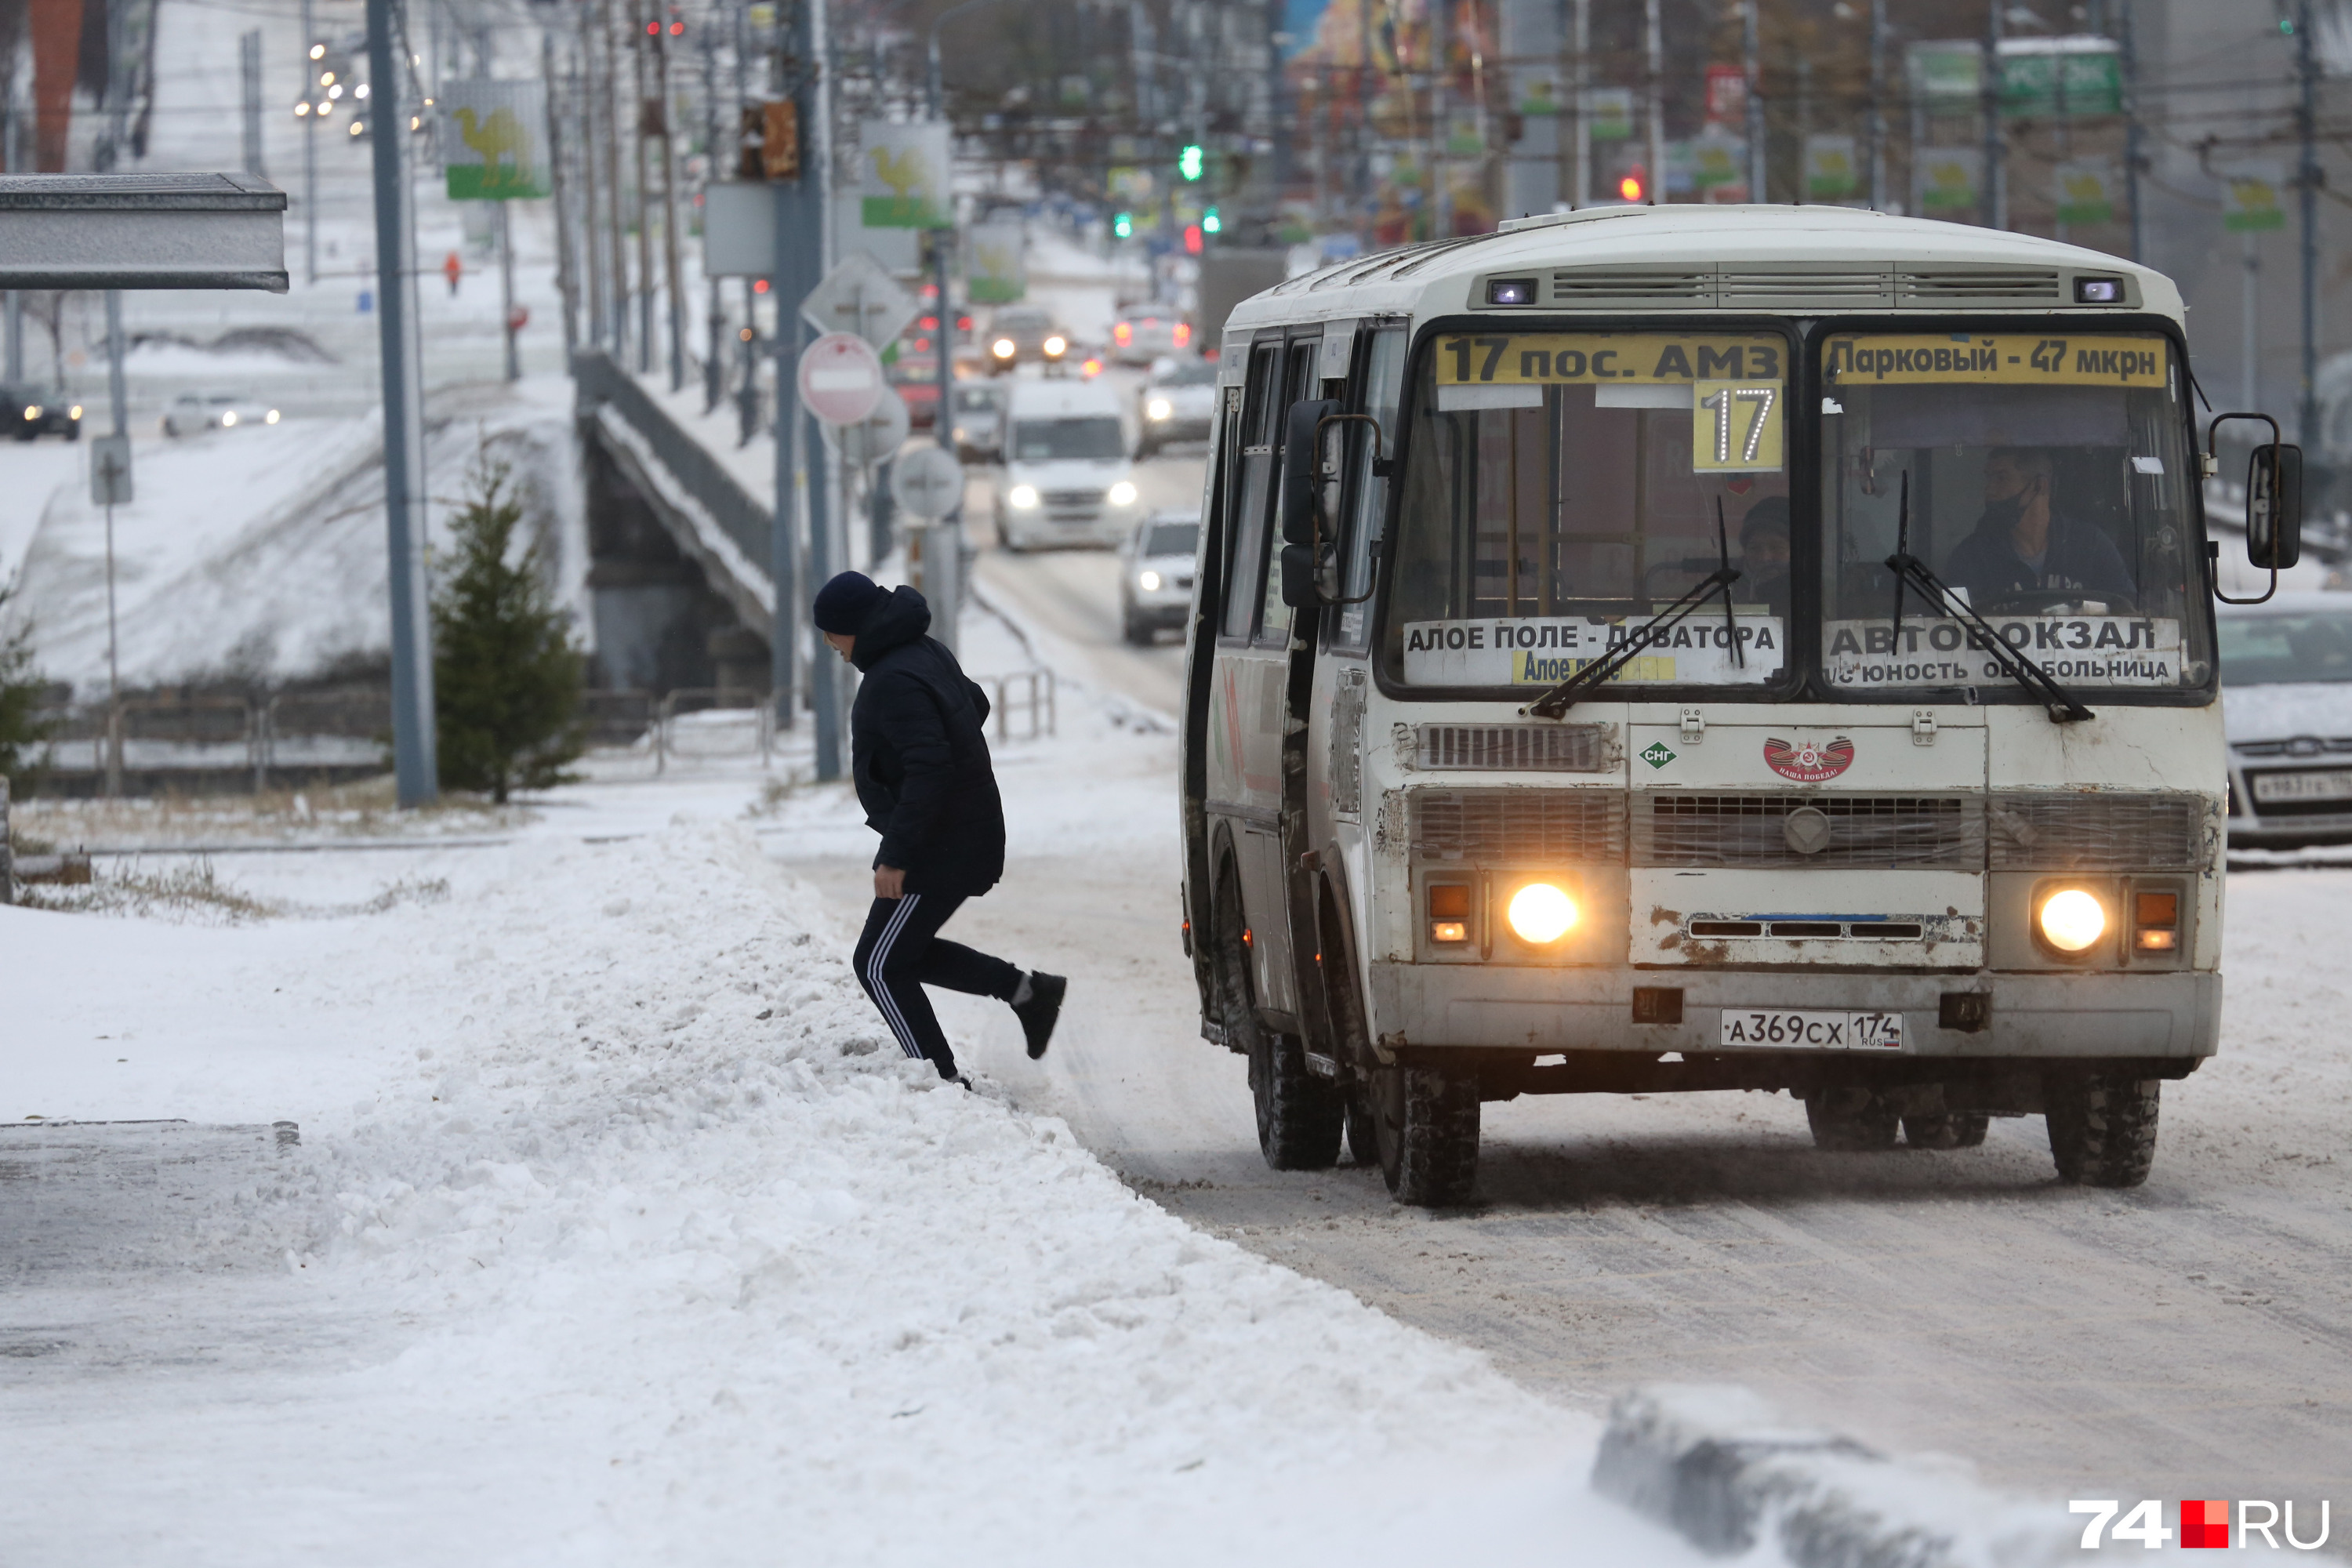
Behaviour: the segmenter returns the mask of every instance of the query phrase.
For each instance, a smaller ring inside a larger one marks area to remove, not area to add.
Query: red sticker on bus
[[[1801,738],[1793,742],[1778,737],[1766,738],[1762,752],[1768,766],[1780,775],[1800,783],[1822,783],[1839,776],[1852,764],[1855,754],[1854,743],[1850,737],[1839,736],[1826,741]]]

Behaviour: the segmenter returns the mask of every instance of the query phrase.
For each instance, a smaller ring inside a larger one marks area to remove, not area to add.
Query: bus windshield
[[[2071,689],[2163,689],[2203,686],[2211,673],[2189,504],[2193,458],[2185,438],[2182,380],[2165,336],[2142,332],[2075,332],[2056,331],[1838,333],[1822,341],[1823,677],[1832,689],[1858,693],[1978,688],[2007,694],[2008,679],[1954,618],[1928,613],[1909,590],[1897,644],[1895,577],[1884,563],[1896,552],[1907,485],[1907,549],[2019,651]]]
[[[1608,651],[1725,562],[1742,573],[1726,605],[1721,596],[1646,643],[1612,686],[1767,685],[1784,671],[1791,535],[1784,430],[1789,341],[1775,332],[1628,331],[1440,336],[1421,370],[1409,441],[1383,653],[1391,679],[1415,687],[1538,689],[1555,685]]]

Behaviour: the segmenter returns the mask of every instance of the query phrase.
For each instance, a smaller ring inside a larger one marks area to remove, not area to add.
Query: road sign
[[[91,503],[96,506],[128,505],[134,500],[130,440],[126,434],[94,437],[90,443]]]
[[[947,449],[927,445],[901,454],[893,466],[891,482],[893,500],[908,514],[927,522],[945,518],[962,503],[965,481],[963,467]]]
[[[878,349],[894,340],[919,315],[920,304],[871,257],[862,252],[853,252],[843,258],[803,300],[800,309],[804,319],[822,332],[855,334]]]
[[[888,460],[906,441],[910,432],[910,416],[902,395],[886,384],[872,413],[864,421],[842,426],[824,425],[821,428],[825,443],[853,467],[868,468]]]
[[[796,382],[802,404],[821,422],[830,425],[853,425],[866,420],[873,412],[886,385],[880,358],[864,339],[845,332],[830,332],[814,340],[800,355]]]

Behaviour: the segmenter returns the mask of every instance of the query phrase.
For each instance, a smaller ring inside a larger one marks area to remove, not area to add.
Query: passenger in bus
[[[1785,619],[1790,612],[1790,510],[1786,496],[1768,496],[1750,505],[1739,527],[1741,580],[1733,589],[1736,603],[1764,605],[1769,615]]]
[[[1943,564],[1943,579],[1965,592],[1977,610],[2038,608],[2076,597],[2127,608],[2136,599],[2134,579],[2113,543],[2095,526],[2053,509],[2053,456],[2048,448],[2011,447],[1991,449],[1984,464],[1986,507],[1974,531],[1955,548]]]

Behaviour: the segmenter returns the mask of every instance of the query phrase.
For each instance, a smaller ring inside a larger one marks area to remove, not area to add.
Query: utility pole
[[[415,321],[412,196],[404,166],[407,67],[398,0],[365,0],[370,75],[376,99],[371,107],[374,208],[393,658],[393,719],[397,799],[403,809],[424,805],[437,796],[437,771],[427,582],[424,553],[425,484],[419,347]]]
[[[262,142],[262,31],[257,27],[240,35],[240,68],[242,109],[242,151],[245,172],[257,178],[266,178]]]
[[[2000,112],[2001,70],[2000,47],[2002,35],[2001,0],[1990,0],[1983,47],[1980,99],[1983,130],[1980,215],[1984,226],[2000,230],[2007,227],[2006,192]]]
[[[2137,263],[2144,259],[2145,232],[2140,175],[2143,158],[2143,126],[2138,98],[2134,5],[2131,0],[2121,0],[2120,63],[2126,119],[2125,175],[2129,229],[2129,258]]]
[[[807,540],[812,580],[829,577],[831,563],[824,447],[798,396],[797,372],[800,352],[810,334],[799,306],[825,273],[823,237],[831,148],[824,132],[825,92],[820,71],[820,0],[788,0],[780,7],[779,96],[795,105],[799,132],[800,172],[777,191],[776,361],[777,394],[775,507],[772,542],[772,579],[774,584],[772,670],[779,728],[792,727],[801,589],[795,567],[796,532]],[[828,781],[840,777],[842,766],[838,679],[832,667],[820,662],[810,672],[817,776]]]
[[[721,146],[717,95],[715,28],[707,26],[698,30],[705,108],[705,191],[718,180]],[[705,369],[706,415],[715,411],[721,396],[724,375],[725,352],[722,340],[726,325],[720,279],[713,275],[707,282],[709,348]]]
[[[127,460],[129,450],[126,388],[123,365],[124,353],[121,291],[110,289],[105,294],[109,352],[109,375],[112,440],[100,460],[110,466],[106,478],[105,534],[108,621],[108,655],[110,678],[109,742],[106,784],[109,798],[120,798],[122,793],[123,718],[121,705],[114,514],[116,498],[128,476],[115,470],[114,465]]]
[[[306,282],[314,286],[318,279],[317,236],[318,232],[316,114],[307,113],[302,117],[304,174],[303,209],[304,213]],[[313,14],[313,0],[301,0],[301,21],[305,69],[304,99],[309,99],[317,91],[317,61],[310,52],[322,44],[316,35]]]
[[[24,347],[23,291],[15,289],[5,291],[5,368],[7,384],[15,387],[24,384]],[[5,110],[5,123],[0,123],[0,159],[4,159],[6,171],[13,174],[19,171],[21,141],[19,113],[12,102]]]
[[[1591,0],[1574,0],[1574,40],[1575,122],[1573,133],[1574,170],[1570,199],[1573,206],[1580,209],[1591,205],[1591,121],[1588,100],[1591,86],[1590,30]]]
[[[2315,134],[2316,93],[2319,72],[2313,44],[2313,7],[2310,0],[2298,0],[2295,15],[2296,60],[2299,86],[2296,121],[2300,148],[2298,180],[2300,235],[2302,342],[2298,429],[2302,446],[2316,449],[2321,435],[2315,387],[2317,341],[2318,192],[2321,176]]]
[[[1748,201],[1755,203],[1769,202],[1768,168],[1764,106],[1760,92],[1760,47],[1759,0],[1743,0],[1743,69],[1745,87],[1745,129],[1748,158]],[[1802,152],[1800,155],[1799,201],[1802,201]]]
[[[652,252],[647,146],[649,109],[646,89],[644,5],[640,0],[630,0],[632,96],[630,108],[635,163],[635,197],[632,205],[637,236],[638,326],[637,369],[640,374],[650,374],[655,336],[656,282]]]
[[[1887,37],[1886,0],[1871,0],[1869,50],[1869,93],[1867,131],[1870,204],[1873,210],[1885,211],[1888,204],[1885,68]]]
[[[604,147],[610,225],[608,233],[612,318],[611,328],[612,351],[616,368],[625,364],[628,337],[629,276],[626,255],[626,217],[619,153],[620,124],[623,109],[616,47],[613,37],[617,0],[598,0],[604,59]]]
[[[671,95],[667,47],[668,32],[656,13],[649,10],[657,94],[658,129],[662,143],[665,282],[668,306],[670,390],[675,393],[683,388],[685,374],[685,296],[679,253],[679,213],[677,192],[680,171],[672,121],[675,109]]]
[[[1451,143],[1450,65],[1453,0],[1431,0],[1428,7],[1431,80],[1430,110],[1432,156],[1429,163],[1431,240],[1449,237],[1453,228],[1452,194],[1449,175]]]
[[[513,248],[509,200],[501,196],[494,205],[494,220],[500,273],[500,323],[502,338],[504,379],[509,383],[520,381],[520,372],[515,320]],[[491,34],[485,28],[474,36],[476,79],[490,80]]]
[[[1646,177],[1643,195],[1651,205],[1658,205],[1664,187],[1664,146],[1662,8],[1661,0],[1645,0]]]
[[[579,289],[572,226],[572,196],[568,169],[572,140],[562,133],[573,85],[569,77],[559,78],[556,68],[552,29],[541,34],[541,71],[550,97],[549,116],[551,144],[548,150],[557,247],[558,283],[562,302],[565,364],[568,370],[579,344]]]

